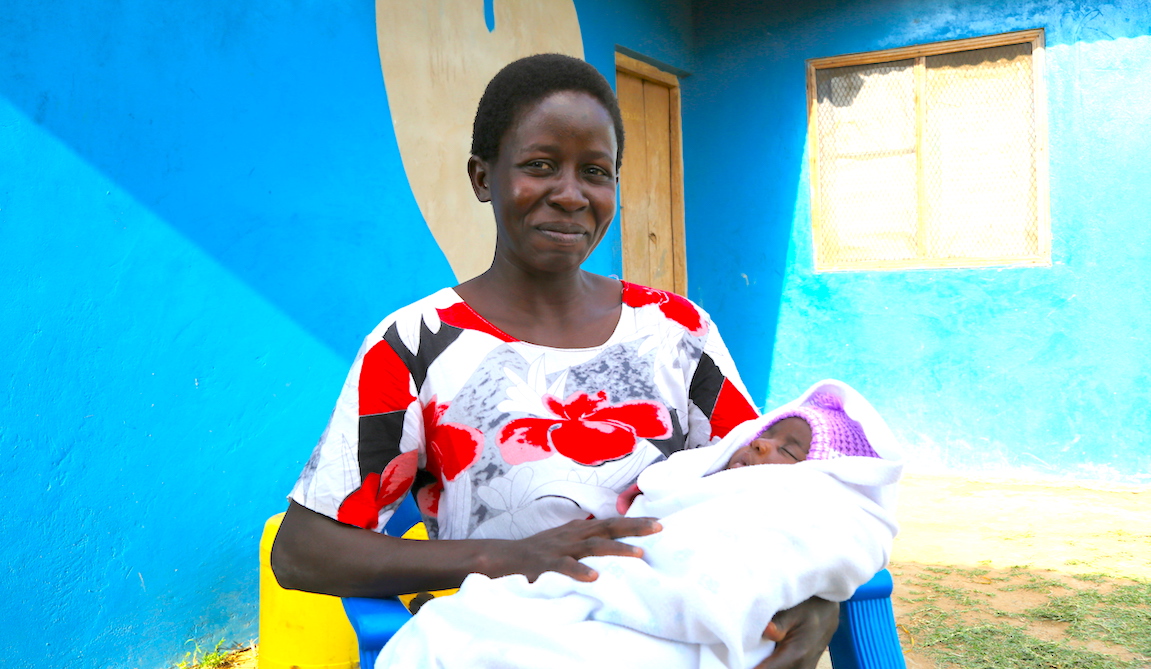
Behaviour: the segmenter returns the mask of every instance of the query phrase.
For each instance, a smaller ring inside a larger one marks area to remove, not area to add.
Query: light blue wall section
[[[168,667],[193,647],[184,641],[246,640],[256,635],[257,539],[265,518],[285,508],[284,497],[322,429],[360,340],[388,311],[455,281],[408,188],[395,142],[380,69],[372,0],[123,3],[115,0],[47,0],[0,3],[0,344],[2,505],[0,652],[5,667]],[[612,77],[616,43],[690,70],[689,3],[582,1],[577,3],[588,60]],[[588,266],[604,273],[620,273],[618,233]]]
[[[184,641],[246,640],[256,635],[257,535],[265,518],[277,511],[324,424],[359,341],[387,311],[450,282],[452,274],[421,219],[400,165],[381,79],[372,2],[145,3],[48,1],[4,4],[0,35],[0,242],[1,348],[0,461],[4,477],[0,586],[1,654],[7,667],[166,667],[193,648]]]
[[[1151,177],[1146,165],[1151,146],[1151,6],[1141,0],[1124,0],[1104,5],[1056,2],[871,1],[863,2],[809,2],[787,10],[743,2],[700,2],[696,8],[699,81],[686,115],[694,124],[688,137],[689,257],[693,294],[718,318],[755,397],[772,405],[792,398],[815,381],[830,376],[848,381],[870,397],[911,449],[915,466],[958,471],[1151,481],[1148,331],[1151,327],[1151,233],[1145,212]],[[1046,29],[1053,264],[1051,268],[813,273],[805,131],[804,59],[1041,27]]]

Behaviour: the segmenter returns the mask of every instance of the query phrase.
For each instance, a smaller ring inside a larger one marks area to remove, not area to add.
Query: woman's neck
[[[560,348],[587,348],[604,344],[614,331],[621,312],[621,284],[617,281],[579,269],[568,273],[530,274],[513,267],[505,267],[496,262],[487,272],[456,287],[456,292],[480,315],[508,334],[523,341]]]

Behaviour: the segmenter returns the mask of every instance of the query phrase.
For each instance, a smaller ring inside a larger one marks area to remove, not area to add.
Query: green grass
[[[980,568],[966,569],[958,567],[953,568],[953,573],[963,575],[973,579],[983,577],[987,577],[990,573],[990,569]]]
[[[1124,647],[1143,656],[1151,657],[1151,583],[1136,583],[1128,585],[1118,585],[1111,592],[1104,594],[1089,590],[1078,591],[1071,595],[1052,598],[1043,605],[1028,610],[1026,614],[1035,619],[1068,623],[1067,633],[1069,637],[1085,640],[1096,639]]]
[[[1069,627],[1068,634],[1074,637],[1084,639],[1094,638],[1125,647],[1141,655],[1151,658],[1151,583],[1139,583],[1117,586],[1110,592],[1101,596],[1098,606],[1091,613]]]
[[[970,589],[943,585],[939,583],[932,583],[928,585],[922,586],[934,593],[936,597],[941,597],[949,599],[963,606],[976,606],[980,604],[982,599],[987,597],[981,593]]]
[[[191,639],[186,643],[195,643],[194,650],[187,652],[183,660],[175,664],[175,669],[221,669],[231,666],[231,658],[240,648],[224,648],[225,640],[221,638],[211,651],[205,652],[198,643]]]
[[[1072,578],[1082,581],[1087,582],[1101,584],[1106,582],[1107,578],[1104,574],[1098,573],[1086,573],[1082,574],[1073,574]]]
[[[918,597],[903,600],[917,605],[904,628],[911,638],[904,646],[917,645],[942,668],[954,669],[1151,669],[1151,582],[1117,582],[1100,575],[1085,575],[1076,579],[1085,583],[1082,589],[1020,567],[1013,567],[1001,576],[982,569],[924,567],[924,572],[903,580]],[[996,608],[993,594],[939,582],[944,574],[960,575],[983,585],[1007,583],[997,591],[1027,590],[1047,595],[1045,603],[1018,614]],[[1142,658],[1132,661],[1085,648],[1084,642],[1095,640],[1121,647]],[[1054,642],[1034,635],[1028,626],[1037,623],[1061,626],[1065,637]],[[947,610],[937,605],[946,598],[961,606],[956,610]]]
[[[1025,611],[1025,615],[1033,619],[1067,623],[1077,623],[1091,616],[1099,600],[1099,594],[1089,591],[1081,591],[1072,595],[1053,597],[1043,604]]]
[[[1104,654],[1077,648],[1065,643],[1042,640],[1028,634],[1025,627],[999,622],[967,623],[956,613],[929,606],[921,608],[913,616],[908,629],[935,660],[946,666],[968,669],[1134,669],[1137,665]]]
[[[1060,581],[1048,578],[1037,574],[1032,573],[1026,575],[1027,582],[1005,586],[999,589],[1006,592],[1020,589],[1041,592],[1049,592],[1052,588],[1066,589],[1066,586]]]

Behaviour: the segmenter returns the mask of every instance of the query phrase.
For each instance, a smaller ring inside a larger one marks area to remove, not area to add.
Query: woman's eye
[[[606,169],[596,166],[589,166],[585,171],[589,174],[593,176],[599,177],[610,178],[611,174]]]

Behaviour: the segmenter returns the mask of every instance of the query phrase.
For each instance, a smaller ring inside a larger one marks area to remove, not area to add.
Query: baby
[[[743,446],[738,446],[720,472],[753,465],[774,464],[793,464],[809,460],[824,460],[843,456],[880,457],[870,445],[860,423],[851,419],[843,410],[841,400],[835,395],[817,392],[812,394],[803,405],[774,414],[766,428]],[[637,496],[642,493],[637,482],[621,494],[616,507],[621,515],[626,514]]]
[[[839,381],[824,381],[781,409],[739,426],[716,445],[681,452],[647,468],[616,503],[622,514],[660,518],[661,533],[625,540],[645,549],[642,559],[606,555],[582,560],[600,574],[598,580],[586,584],[549,571],[531,584],[522,575],[493,579],[470,575],[457,595],[432,601],[385,646],[376,666],[480,667],[752,667],[764,659],[775,646],[761,637],[773,614],[814,596],[842,602],[886,564],[895,530],[891,494],[902,467],[897,445],[880,417],[861,395]],[[764,513],[782,507],[796,509],[796,513]],[[762,464],[791,464],[786,467],[749,466]]]

